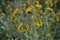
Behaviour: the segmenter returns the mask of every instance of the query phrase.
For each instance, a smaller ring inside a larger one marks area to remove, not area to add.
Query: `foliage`
[[[60,40],[60,26],[59,28],[60,24],[60,10],[57,9],[57,2],[59,1],[55,0],[26,0],[21,2],[20,4],[18,3],[19,1],[14,0],[13,2],[9,1],[9,3],[7,0],[7,3],[7,4],[4,5],[3,3],[6,3],[5,1],[0,0],[2,1],[0,3],[1,3],[0,8],[0,38],[3,40]],[[1,8],[2,7],[4,8]]]

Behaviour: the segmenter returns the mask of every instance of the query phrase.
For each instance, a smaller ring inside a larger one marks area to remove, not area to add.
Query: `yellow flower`
[[[50,26],[50,24],[46,24],[48,25],[45,27],[49,28]]]
[[[15,24],[19,21],[18,20],[17,18],[11,17],[12,22]]]
[[[30,4],[30,0],[28,0],[27,3],[28,4]]]
[[[30,28],[28,24],[24,27],[28,30]]]
[[[60,20],[58,15],[56,18],[57,23],[59,20]]]
[[[13,16],[17,15],[17,13],[19,9],[17,8],[16,8],[13,13]]]
[[[1,17],[5,17],[5,13],[3,13],[2,12]]]
[[[29,6],[26,10],[27,13],[32,11],[32,10]]]
[[[8,4],[6,8],[9,10],[13,10],[12,9],[11,5]]]
[[[44,10],[39,10],[39,13],[42,13],[43,11]]]
[[[46,10],[51,11],[53,11],[53,9],[49,7],[47,8],[46,9]]]
[[[54,15],[55,13],[56,12],[52,11],[51,14]]]
[[[42,8],[42,5],[40,4],[36,4],[37,9],[38,8]]]
[[[36,24],[39,29],[42,25],[42,21],[37,21],[37,24]]]
[[[18,12],[19,14],[23,14],[23,12],[19,10]]]
[[[19,24],[18,29],[19,32],[24,32],[23,25],[24,24]]]
[[[47,38],[50,38],[51,36],[50,32],[49,34],[48,32],[46,35]]]
[[[45,4],[48,4],[50,2],[46,1],[45,0]]]
[[[39,1],[37,0],[34,2],[37,4],[39,4]]]
[[[50,5],[52,8],[53,4],[52,0],[50,1]]]

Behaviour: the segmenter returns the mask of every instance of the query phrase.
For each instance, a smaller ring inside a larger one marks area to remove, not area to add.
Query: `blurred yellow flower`
[[[27,13],[32,11],[32,8],[28,7],[26,10]]]
[[[22,22],[20,25],[19,23],[18,30],[20,32],[24,32],[23,26]]]
[[[8,4],[6,8],[7,9],[11,11],[12,9],[11,5]]]
[[[47,8],[46,9],[46,10],[51,11],[53,11],[53,9],[49,7]]]
[[[52,11],[51,14],[54,15],[55,13],[56,12]]]
[[[46,35],[47,38],[50,38],[51,36],[50,32],[49,34],[48,32]]]
[[[2,12],[1,17],[5,17],[5,13],[3,13]]]
[[[39,4],[39,1],[37,0],[34,2],[37,4]]]
[[[45,0],[45,4],[48,4],[50,2],[46,1]]]
[[[59,20],[60,20],[58,15],[56,18],[57,23]]]
[[[13,16],[17,15],[17,13],[19,9],[17,8],[16,8],[13,13]]]
[[[27,23],[25,27],[27,30],[30,29],[30,27]]]
[[[38,8],[42,8],[42,5],[40,4],[36,4],[37,9]]]
[[[54,1],[50,0],[50,3],[49,3],[51,7],[53,6],[53,2]]]
[[[37,21],[36,27],[37,26],[39,28],[43,25],[42,22],[43,21]]]
[[[30,0],[27,0],[27,4],[30,4]]]
[[[29,32],[31,36],[33,33],[33,32],[30,28]]]
[[[13,17],[14,16],[10,17],[10,18],[15,25],[18,21],[18,19]]]

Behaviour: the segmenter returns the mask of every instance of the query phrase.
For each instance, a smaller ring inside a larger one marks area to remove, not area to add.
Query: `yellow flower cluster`
[[[26,30],[23,29],[29,30],[30,28],[31,27],[27,24],[25,25],[21,23],[20,25],[19,23],[18,30],[18,31],[22,32]],[[22,28],[22,29],[21,30],[21,28]]]
[[[49,4],[52,8],[53,5],[53,1],[52,0],[48,1],[50,0],[46,0],[45,3],[47,6]]]
[[[26,10],[27,13],[31,12],[34,13],[36,12],[36,10],[34,6],[30,6],[32,7],[28,7]]]

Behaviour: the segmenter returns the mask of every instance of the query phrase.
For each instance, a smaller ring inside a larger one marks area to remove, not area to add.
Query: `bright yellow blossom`
[[[19,24],[18,29],[19,32],[23,32],[24,31],[23,28],[23,24]]]
[[[42,21],[37,21],[36,27],[37,26],[39,29],[42,25]]]
[[[13,13],[13,16],[17,15],[17,13],[19,9],[17,8],[16,8]]]
[[[53,9],[49,7],[47,8],[46,9],[46,10],[51,11],[53,11]]]
[[[40,4],[36,4],[37,9],[38,8],[42,8],[42,5]]]
[[[26,9],[26,11],[27,13],[32,11],[32,9],[30,7]]]

